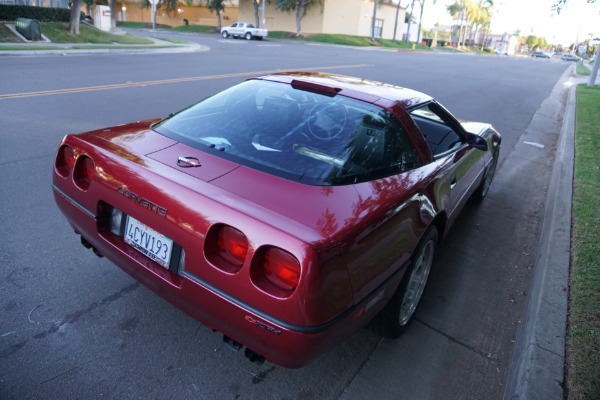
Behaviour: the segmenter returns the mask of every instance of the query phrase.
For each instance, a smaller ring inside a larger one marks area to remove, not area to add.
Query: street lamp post
[[[152,30],[155,30],[156,20],[157,5],[159,0],[149,0],[150,5],[151,3],[152,22]]]

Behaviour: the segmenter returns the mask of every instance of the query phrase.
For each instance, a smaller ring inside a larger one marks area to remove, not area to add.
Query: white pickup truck
[[[268,37],[268,30],[266,29],[256,28],[253,24],[245,22],[236,22],[231,25],[226,27],[221,27],[221,34],[223,38],[227,38],[231,36],[235,38],[239,37],[243,37],[248,40],[255,38],[262,41],[263,37]]]

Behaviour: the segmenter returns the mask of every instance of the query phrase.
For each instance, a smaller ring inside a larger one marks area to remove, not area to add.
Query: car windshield
[[[247,166],[285,178],[315,185],[340,185],[366,181],[400,173],[419,166],[419,158],[411,142],[396,117],[388,111],[374,105],[339,95],[331,96],[301,89],[283,83],[260,80],[249,80],[206,99],[152,126],[155,131],[193,147]]]

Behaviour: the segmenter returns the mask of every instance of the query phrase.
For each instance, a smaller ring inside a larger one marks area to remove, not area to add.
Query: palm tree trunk
[[[79,35],[80,15],[81,0],[73,0],[71,8],[69,24],[69,30],[71,34],[75,35]]]
[[[374,41],[375,39],[375,31],[376,23],[377,5],[377,1],[379,0],[373,0],[374,4],[373,15],[372,19],[371,40]]]
[[[296,26],[297,28],[296,37],[300,37],[301,35],[301,21],[304,4],[302,1],[298,6],[296,10]]]

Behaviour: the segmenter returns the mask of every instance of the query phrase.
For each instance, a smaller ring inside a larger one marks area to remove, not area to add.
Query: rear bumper
[[[351,308],[335,319],[319,326],[302,326],[291,324],[270,315],[264,310],[257,309],[184,270],[173,273],[147,258],[124,242],[121,238],[107,231],[99,230],[101,222],[93,212],[80,205],[56,187],[52,187],[56,203],[75,231],[79,234],[97,251],[145,286],[197,320],[208,327],[213,329],[244,345],[270,362],[288,368],[300,368],[322,353],[337,345],[350,335],[364,326],[369,318],[376,312],[375,307],[370,311],[364,307],[373,297],[380,298],[383,289],[378,291],[361,305]]]

